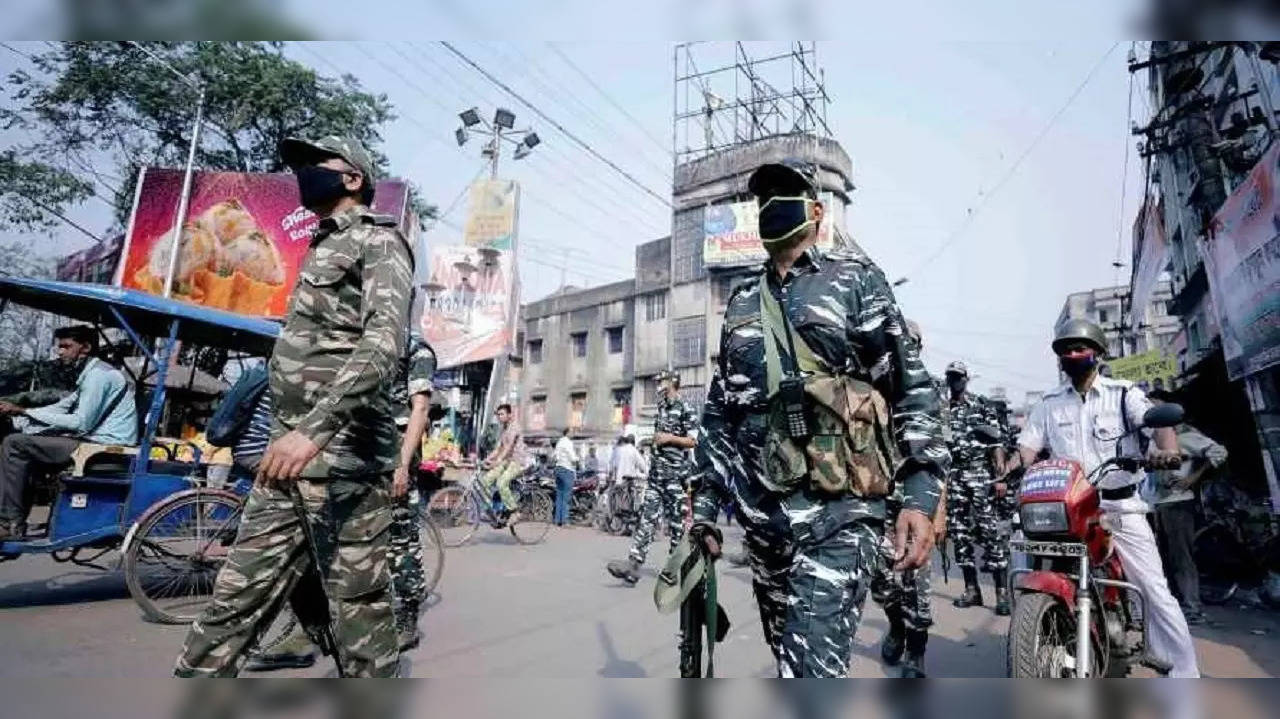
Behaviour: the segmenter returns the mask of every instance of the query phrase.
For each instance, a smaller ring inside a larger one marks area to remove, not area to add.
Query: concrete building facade
[[[1055,328],[1070,318],[1085,318],[1099,325],[1106,334],[1108,342],[1108,355],[1114,358],[1156,350],[1172,353],[1175,340],[1180,330],[1179,317],[1169,314],[1169,305],[1172,295],[1170,282],[1165,280],[1157,283],[1152,293],[1151,301],[1145,311],[1145,318],[1139,325],[1136,333],[1131,330],[1129,310],[1130,286],[1122,286],[1097,288],[1068,295],[1055,323]]]

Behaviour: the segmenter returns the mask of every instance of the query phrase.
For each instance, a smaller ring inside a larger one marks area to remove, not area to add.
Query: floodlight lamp
[[[481,123],[481,119],[478,113],[478,108],[473,107],[460,113],[459,116],[465,127],[471,127]]]
[[[493,122],[495,126],[507,129],[512,129],[514,125],[515,116],[513,112],[504,108],[498,108],[495,113]]]
[[[523,144],[519,144],[516,148],[514,152],[513,159],[518,160],[522,159],[526,157],[530,154],[528,147]]]
[[[465,127],[460,127],[455,130],[455,137],[458,145],[462,146],[468,141],[468,133]]]
[[[527,148],[532,149],[542,142],[535,132],[528,132],[523,139],[523,143]]]

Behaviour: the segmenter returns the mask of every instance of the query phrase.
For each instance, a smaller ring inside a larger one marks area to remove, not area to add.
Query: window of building
[[[723,274],[719,274],[714,277],[713,286],[714,298],[718,305],[722,306],[726,304],[734,284],[736,277],[732,275]]]
[[[673,355],[674,365],[678,367],[686,367],[700,365],[704,362],[706,353],[706,336],[705,317],[694,317],[675,321],[673,328]]]
[[[545,396],[534,396],[531,399],[527,416],[526,429],[531,430],[544,430],[546,427],[546,400]]]
[[[531,340],[528,343],[528,353],[527,351],[528,361],[531,364],[540,364],[542,361],[542,355],[543,343],[541,339]]]
[[[570,335],[574,356],[580,358],[586,357],[587,353],[587,332],[575,332]]]
[[[1106,325],[1109,321],[1109,315],[1107,310],[1103,309],[1099,309],[1098,312],[1099,320],[1099,324]]]
[[[621,354],[624,350],[624,327],[613,327],[606,330],[607,338],[607,346],[609,354]]]
[[[666,315],[666,293],[655,293],[644,296],[643,300],[645,311],[645,317],[646,321],[653,321],[665,319]]]
[[[677,284],[698,279],[705,273],[702,261],[705,236],[704,217],[704,206],[698,206],[675,214],[672,243],[673,265],[673,279]]]
[[[621,427],[631,421],[631,401],[632,391],[626,388],[613,390],[612,395],[612,404],[613,408],[612,423],[613,427]]]
[[[578,392],[570,395],[568,410],[568,427],[571,429],[580,429],[584,425],[587,402],[587,394],[584,392]]]
[[[655,377],[648,377],[643,380],[642,385],[642,403],[647,406],[651,406],[657,403],[658,384]]]

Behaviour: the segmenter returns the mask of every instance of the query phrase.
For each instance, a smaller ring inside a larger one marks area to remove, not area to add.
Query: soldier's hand
[[[996,482],[993,486],[997,497],[1002,498],[1006,496],[1007,490],[1007,484],[1001,480],[1000,482]]]
[[[12,403],[5,401],[0,401],[0,415],[8,415],[10,416],[23,414],[24,409]]]
[[[722,548],[721,541],[721,534],[717,528],[713,525],[702,523],[695,523],[690,529],[691,535],[700,542],[712,559],[718,559],[721,555]]]
[[[913,509],[904,509],[899,513],[896,524],[894,572],[920,568],[928,562],[934,543],[934,528],[932,519],[919,510]]]
[[[410,481],[409,468],[406,466],[398,466],[394,471],[391,492],[392,497],[398,498],[404,496],[408,493],[410,486]]]
[[[312,440],[298,432],[294,429],[271,443],[264,455],[259,469],[258,480],[270,483],[276,483],[296,480],[308,463],[319,453],[320,449]]]

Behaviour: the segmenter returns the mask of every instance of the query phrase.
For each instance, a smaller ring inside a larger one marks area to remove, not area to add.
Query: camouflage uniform
[[[394,591],[397,628],[416,625],[422,598],[426,591],[426,581],[423,571],[423,551],[417,519],[417,513],[421,498],[418,488],[412,485],[408,494],[391,500],[393,504],[389,556]],[[392,400],[401,411],[395,420],[402,432],[409,422],[411,397],[420,394],[429,394],[433,391],[432,380],[437,364],[436,355],[429,345],[419,340],[411,340],[410,351],[401,359],[397,379],[393,387]]]
[[[323,587],[338,662],[348,676],[395,676],[399,664],[387,562],[388,529],[390,524],[389,477],[398,451],[390,391],[398,359],[403,353],[413,273],[412,251],[391,218],[375,215],[363,204],[323,219],[315,232],[270,363],[270,386],[275,407],[273,438],[294,429],[317,444],[321,451],[302,471],[295,487],[255,486],[246,503],[236,540],[215,585],[212,600],[191,629],[174,672],[181,676],[234,674],[295,585]],[[372,182],[372,162],[355,140],[327,138],[309,147],[346,158]],[[315,546],[309,549],[301,520],[310,523]],[[319,562],[319,585],[312,549]]]
[[[643,564],[661,518],[666,518],[670,547],[674,548],[683,536],[686,484],[691,468],[688,450],[674,446],[655,447],[640,512],[639,522],[629,554],[630,559],[637,564]],[[696,412],[683,400],[678,397],[661,399],[658,405],[654,428],[655,433],[666,433],[681,437],[691,437],[697,426]]]
[[[962,568],[975,569],[975,539],[984,549],[984,572],[998,572],[1007,569],[1008,559],[1007,546],[999,530],[993,504],[991,464],[988,455],[991,447],[976,440],[970,433],[973,428],[984,425],[1003,427],[1003,422],[988,399],[966,391],[959,399],[951,399],[949,403],[951,440],[950,447],[954,462],[948,496],[948,532],[953,542],[956,565]]]
[[[770,493],[762,483],[768,402],[758,274],[736,288],[728,301],[717,363],[703,415],[694,497],[694,521],[713,522],[718,508],[731,497],[746,534],[745,543],[765,636],[783,677],[843,677],[848,671],[854,636],[873,571],[877,568],[886,512],[885,499],[819,493],[807,487],[785,494]],[[949,462],[938,415],[939,398],[920,359],[917,343],[904,333],[904,321],[882,272],[867,257],[850,250],[822,252],[811,246],[796,262],[782,282],[766,262],[770,287],[802,340],[833,367],[846,367],[851,359],[867,370],[873,385],[889,402],[898,449],[905,459],[894,478],[903,506],[932,516]]]

